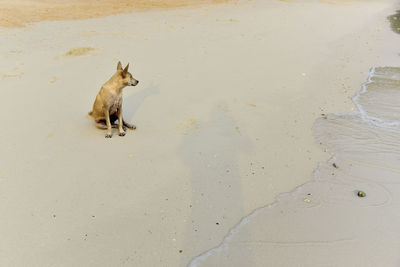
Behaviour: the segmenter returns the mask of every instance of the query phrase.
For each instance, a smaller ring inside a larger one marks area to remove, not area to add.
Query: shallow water
[[[333,155],[328,162],[320,164],[314,173],[314,180],[299,187],[293,192],[280,195],[274,203],[261,208],[244,218],[230,232],[221,244],[197,257],[190,262],[189,266],[347,266],[397,266],[400,262],[400,245],[398,241],[400,237],[400,216],[398,212],[400,206],[400,67],[372,68],[367,81],[353,100],[359,111],[346,114],[330,114],[317,120],[314,126],[315,137],[322,147]],[[357,191],[365,191],[366,197],[358,197]]]

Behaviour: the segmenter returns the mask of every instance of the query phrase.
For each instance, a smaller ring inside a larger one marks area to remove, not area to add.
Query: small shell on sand
[[[357,194],[358,197],[365,197],[366,195],[366,193],[362,191],[358,191]]]

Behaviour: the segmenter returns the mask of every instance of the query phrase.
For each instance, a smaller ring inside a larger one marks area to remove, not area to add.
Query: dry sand
[[[108,16],[123,13],[129,13],[135,11],[141,11],[153,9],[166,9],[182,7],[207,5],[220,3],[233,2],[228,0],[140,0],[76,0],[61,1],[59,0],[0,0],[0,26],[5,27],[19,27],[23,26],[27,23],[36,22],[47,20],[60,20],[83,19]]]
[[[0,123],[5,126],[0,141],[0,235],[0,266],[184,266],[211,248],[229,244],[225,238],[250,213],[273,202],[277,196],[311,180],[318,162],[325,162],[331,155],[315,144],[312,127],[316,119],[324,114],[356,110],[350,98],[360,89],[371,66],[395,66],[398,60],[399,39],[391,30],[386,17],[395,11],[393,1],[259,1],[243,2],[239,5],[211,5],[188,9],[155,10],[87,20],[63,21],[46,21],[19,28],[0,30],[0,110],[3,114]],[[86,116],[101,85],[114,73],[118,59],[131,65],[131,72],[140,82],[138,87],[125,89],[124,116],[139,127],[136,132],[129,131],[125,137],[104,138],[105,132],[97,129]],[[256,254],[241,247],[244,263],[237,261],[235,266],[294,266],[292,261],[278,261],[289,257],[286,248],[306,239],[292,238],[274,255],[266,254],[262,245]],[[323,261],[319,263],[307,261],[313,253],[320,259],[324,238],[316,235],[313,245],[301,251],[296,259],[308,266],[347,266]],[[269,216],[239,234],[254,244],[269,243],[269,236],[253,234],[271,231]],[[289,229],[297,229],[296,217],[289,215],[284,223],[277,215],[273,230],[277,246]],[[347,241],[343,224],[333,230],[341,241]],[[382,248],[396,260],[395,249],[386,247],[382,238]],[[341,253],[342,259],[354,262],[352,253]],[[399,235],[392,227],[382,236]],[[238,251],[227,250],[227,259]],[[339,206],[334,206],[326,211],[335,213]],[[348,218],[353,218],[351,213],[337,213]],[[35,20],[17,20],[14,25]],[[321,216],[315,223],[326,223]]]

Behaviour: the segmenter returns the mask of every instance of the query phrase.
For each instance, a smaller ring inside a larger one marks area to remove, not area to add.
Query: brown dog
[[[127,86],[135,86],[138,84],[138,80],[134,79],[128,71],[129,63],[123,70],[122,67],[121,62],[118,62],[117,71],[101,88],[95,99],[92,110],[89,114],[90,118],[96,122],[96,126],[101,129],[107,129],[106,138],[112,138],[112,127],[114,128],[118,127],[119,132],[119,136],[124,136],[126,127],[130,129],[136,129],[136,125],[130,125],[123,120],[122,113],[122,89]],[[116,120],[118,120],[118,124],[115,124]]]

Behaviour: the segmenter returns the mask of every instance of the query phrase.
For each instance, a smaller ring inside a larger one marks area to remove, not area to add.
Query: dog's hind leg
[[[103,120],[99,120],[101,121],[96,122],[96,127],[100,129],[107,129],[107,126],[105,121]],[[118,124],[115,124],[115,122],[111,124],[112,129],[113,128],[117,128],[118,126]]]
[[[96,127],[100,129],[107,129],[107,126],[105,121],[98,121],[100,122],[96,122]],[[118,126],[119,125],[114,123],[112,124],[111,125],[112,128],[117,128]]]
[[[127,123],[124,119],[122,119],[123,121],[123,125],[132,130],[135,130],[136,128],[136,126],[132,124]]]
[[[96,127],[100,129],[105,130],[107,129],[107,125],[105,120],[100,120],[96,121]],[[111,118],[111,127],[113,128],[117,128],[118,126],[115,119],[114,122]]]
[[[105,121],[100,121],[96,122],[96,127],[100,129],[107,129],[107,125],[106,125]]]

